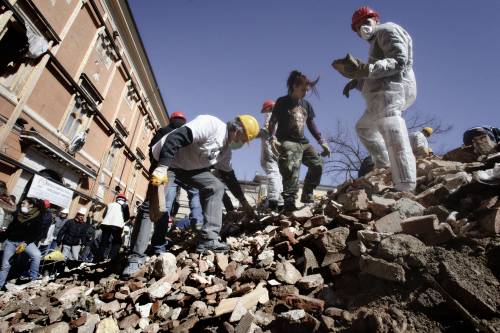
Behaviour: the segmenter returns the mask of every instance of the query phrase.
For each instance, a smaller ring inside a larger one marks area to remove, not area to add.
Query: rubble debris
[[[449,161],[434,157],[417,160],[418,186],[415,194],[392,192],[390,170],[378,169],[359,179],[350,180],[316,202],[288,215],[261,213],[259,220],[251,221],[238,212],[226,215],[228,253],[193,253],[189,242],[195,236],[191,230],[175,230],[170,237],[175,246],[167,253],[149,258],[140,274],[128,280],[119,279],[118,262],[103,265],[85,264],[70,270],[48,282],[47,278],[23,285],[7,284],[7,291],[0,293],[0,331],[13,332],[157,332],[161,331],[184,332],[336,332],[473,331],[500,331],[500,291],[498,255],[500,246],[500,215],[499,184],[484,179],[484,174],[496,174],[497,169],[486,157],[481,163],[465,148],[448,154]]]

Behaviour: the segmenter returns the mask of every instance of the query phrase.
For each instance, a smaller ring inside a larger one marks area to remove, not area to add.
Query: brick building
[[[144,200],[147,184],[148,144],[156,128],[168,125],[168,114],[129,8],[126,1],[110,0],[0,0],[0,156],[0,180],[6,181],[10,193],[14,194],[18,201],[27,194],[47,193],[52,202],[64,206],[68,203],[71,216],[81,205],[97,212],[102,204],[110,202],[118,192],[124,192],[131,203]]]

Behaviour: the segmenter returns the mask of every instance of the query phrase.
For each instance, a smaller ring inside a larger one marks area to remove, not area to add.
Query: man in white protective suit
[[[381,24],[379,20],[379,14],[369,7],[362,7],[354,12],[352,19],[352,29],[362,38],[369,42],[370,46],[368,63],[364,63],[357,58],[348,68],[348,77],[352,79],[344,88],[343,94],[349,98],[349,91],[355,88],[360,90],[366,101],[366,111],[356,125],[357,134],[364,145],[371,155],[374,162],[375,168],[391,168],[393,184],[397,191],[414,191],[416,184],[416,164],[409,139],[406,124],[402,116],[402,112],[412,105],[416,98],[417,89],[414,73],[412,68],[413,60],[412,38],[401,26],[390,22]]]
[[[260,163],[266,174],[267,178],[267,198],[268,208],[273,211],[278,211],[278,207],[283,205],[283,199],[281,194],[283,190],[282,179],[278,165],[277,158],[273,152],[269,140],[269,134],[268,127],[269,123],[275,103],[273,100],[266,100],[263,104],[261,112],[265,117],[260,136],[261,140],[261,156]]]

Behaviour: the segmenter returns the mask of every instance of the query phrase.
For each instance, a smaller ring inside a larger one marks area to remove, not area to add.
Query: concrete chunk
[[[405,272],[402,266],[398,264],[389,262],[382,259],[372,257],[368,255],[363,255],[359,261],[360,269],[363,272],[377,277],[382,279],[397,282],[405,282]]]
[[[381,218],[375,222],[375,227],[376,231],[380,232],[389,233],[397,233],[402,231],[401,225],[402,219],[399,212],[395,212],[391,213]]]

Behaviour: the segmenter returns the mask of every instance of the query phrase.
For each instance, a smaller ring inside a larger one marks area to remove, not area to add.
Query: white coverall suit
[[[369,76],[359,81],[358,87],[362,92],[367,105],[365,112],[356,125],[357,134],[364,145],[371,155],[376,168],[391,167],[393,183],[396,189],[402,191],[414,190],[416,183],[416,162],[410,145],[407,128],[401,113],[412,105],[416,98],[416,82],[412,67],[413,59],[412,40],[408,33],[398,25],[390,22],[374,26],[374,35],[369,41],[371,46],[369,53]]]
[[[418,131],[410,134],[410,141],[413,152],[416,157],[424,157],[428,155],[429,151],[429,145],[426,137],[422,132]]]
[[[278,202],[278,205],[283,205],[283,199],[281,194],[283,190],[282,179],[278,166],[277,159],[272,152],[271,145],[269,141],[269,136],[266,132],[262,131],[261,138],[261,157],[260,161],[261,165],[267,176],[268,183],[267,184],[267,199]],[[272,113],[268,112],[263,115],[265,115],[265,120],[263,126],[267,130]]]

